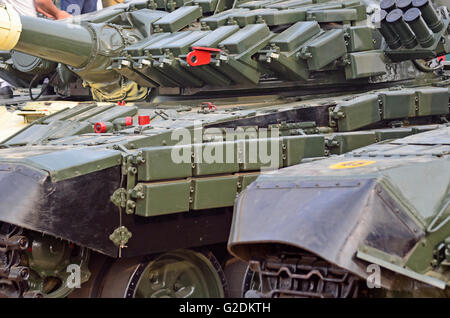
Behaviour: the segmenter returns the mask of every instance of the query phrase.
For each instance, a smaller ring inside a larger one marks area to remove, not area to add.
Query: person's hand
[[[56,14],[56,18],[57,20],[64,19],[71,17],[72,15],[66,12],[67,11],[59,10],[60,11]]]
[[[46,17],[50,18],[55,19],[55,17],[45,11],[40,8],[41,7],[36,6],[36,10],[37,12],[42,14]]]

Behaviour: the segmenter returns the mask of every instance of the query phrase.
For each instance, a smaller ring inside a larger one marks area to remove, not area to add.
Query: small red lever
[[[212,110],[217,109],[217,106],[213,104],[210,102],[202,102],[200,105],[201,109],[205,109],[207,106],[208,110]]]
[[[192,47],[193,51],[189,53],[188,54],[186,58],[189,65],[192,66],[197,66],[209,64],[211,60],[211,53],[216,52],[220,52],[221,50],[216,48],[200,47]]]

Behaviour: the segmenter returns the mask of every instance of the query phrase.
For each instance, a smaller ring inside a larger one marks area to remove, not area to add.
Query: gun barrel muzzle
[[[10,50],[15,47],[19,39],[22,30],[22,26],[19,14],[7,4],[2,4],[0,7],[0,50]]]

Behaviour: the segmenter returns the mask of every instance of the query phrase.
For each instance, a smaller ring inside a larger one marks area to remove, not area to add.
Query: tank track
[[[24,232],[22,228],[6,223],[0,222],[0,297],[10,297],[14,298],[25,297],[32,297],[34,296],[28,293],[29,285],[30,268],[26,266],[22,266],[23,253],[28,247],[29,239],[24,235]]]
[[[361,282],[359,278],[345,270],[335,266],[311,254],[305,253],[284,253],[277,256],[271,256],[262,261],[252,259],[249,263],[249,268],[244,279],[243,294],[244,297],[279,298],[291,298],[295,297],[304,298],[350,298],[358,296]]]

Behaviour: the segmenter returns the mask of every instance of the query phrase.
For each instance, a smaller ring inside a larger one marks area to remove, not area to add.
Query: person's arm
[[[71,16],[70,14],[62,10],[58,9],[55,5],[52,0],[34,0],[35,6],[37,11],[48,17],[58,20],[67,18]]]

